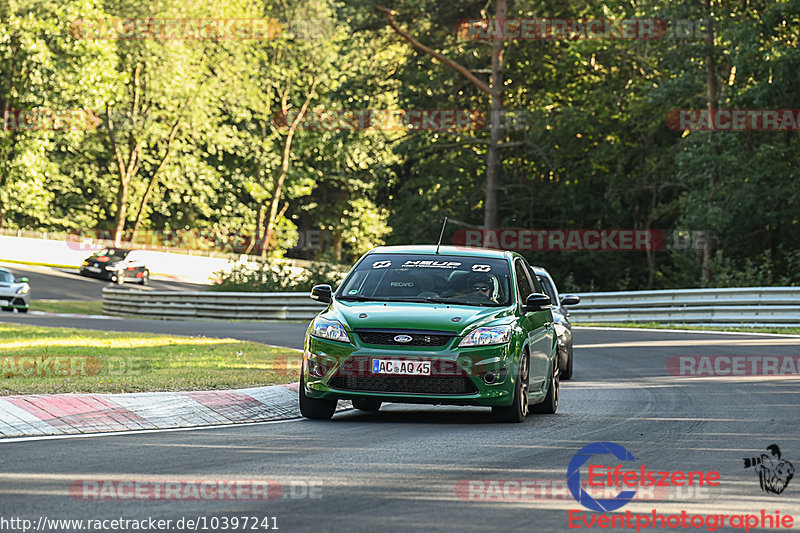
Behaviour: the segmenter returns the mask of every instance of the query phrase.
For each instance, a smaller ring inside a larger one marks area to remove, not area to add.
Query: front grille
[[[371,371],[371,361],[375,356],[354,356],[347,359],[339,368],[328,384],[331,388],[344,390],[395,393],[443,395],[465,395],[474,394],[478,392],[474,384],[463,369],[450,360],[435,359],[431,360],[431,376],[374,375]]]
[[[395,346],[428,347],[441,347],[448,344],[455,334],[443,332],[423,332],[403,330],[374,330],[354,329],[362,343],[372,345]],[[412,338],[411,342],[402,343],[394,340],[397,335],[406,335]]]
[[[337,389],[359,391],[394,393],[458,395],[475,394],[477,390],[472,380],[465,376],[450,376],[444,377],[422,376],[337,376],[330,380],[329,387]]]

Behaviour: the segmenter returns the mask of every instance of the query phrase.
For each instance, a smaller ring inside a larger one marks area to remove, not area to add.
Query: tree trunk
[[[285,141],[283,150],[280,174],[275,182],[269,204],[269,212],[264,233],[263,243],[261,253],[261,258],[266,259],[267,254],[275,224],[278,218],[278,206],[280,202],[283,186],[288,173],[291,159],[291,145],[296,131],[303,119],[309,105],[314,96],[315,90],[319,80],[315,77],[312,82],[311,87],[299,111],[297,116],[289,125],[289,130]],[[288,107],[284,104],[282,111],[287,118],[288,116]]]
[[[114,219],[114,246],[120,246],[122,242],[127,213],[127,201],[131,179],[135,176],[138,171],[142,139],[136,140],[132,128],[128,136],[128,161],[125,161],[121,150],[116,140],[111,108],[106,105],[106,117],[109,138],[111,142],[118,168],[119,180],[119,185],[116,196],[116,211]],[[140,109],[142,63],[136,63],[133,74],[133,89],[131,107],[131,117],[135,120],[139,113]]]
[[[484,228],[489,229],[494,229],[498,227],[498,213],[497,192],[501,161],[499,155],[499,145],[502,133],[501,128],[502,101],[504,77],[503,70],[503,57],[504,53],[502,41],[498,39],[492,39],[490,98],[491,119],[490,138],[486,156],[486,173],[484,213]],[[497,0],[496,14],[495,19],[499,26],[506,17],[507,9],[507,0]]]
[[[342,255],[343,236],[341,229],[336,229],[333,234],[333,249],[334,255],[337,261],[341,261]]]
[[[465,67],[430,48],[422,44],[410,34],[399,27],[394,19],[396,12],[381,6],[375,6],[376,10],[385,13],[389,24],[395,32],[406,40],[415,48],[431,56],[460,73],[482,91],[490,96],[490,108],[491,112],[490,125],[490,139],[486,156],[486,172],[484,212],[484,228],[496,228],[498,224],[498,211],[497,194],[501,159],[499,153],[501,148],[500,141],[502,135],[501,124],[503,81],[503,61],[504,49],[502,41],[496,38],[492,40],[491,77],[491,83],[487,84],[480,80]],[[507,13],[507,0],[497,0],[495,23],[501,24]]]
[[[173,147],[175,138],[179,130],[182,116],[183,109],[188,105],[190,99],[187,100],[182,107],[179,115],[172,127],[168,137],[165,152],[159,162],[158,166],[151,176],[146,190],[140,203],[136,219],[131,236],[131,243],[133,243],[136,233],[139,229],[143,221],[145,208],[151,195],[161,171],[165,167]]]
[[[706,56],[705,60],[706,72],[707,106],[712,123],[714,113],[718,106],[717,96],[718,92],[714,54],[714,30],[711,9],[711,0],[703,0],[703,8],[708,25],[705,40]],[[716,241],[710,231],[704,242],[702,253],[702,271],[701,286],[706,287],[711,283],[713,276],[710,265],[716,250]],[[717,186],[717,178],[713,169],[707,169],[708,188],[707,207],[711,214]],[[709,133],[709,141],[716,147],[714,130]]]

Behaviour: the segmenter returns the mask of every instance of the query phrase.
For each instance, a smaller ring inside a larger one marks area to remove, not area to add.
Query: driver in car
[[[480,273],[475,273],[470,276],[465,295],[476,294],[480,294],[495,303],[498,303],[498,297],[494,277],[488,274]]]

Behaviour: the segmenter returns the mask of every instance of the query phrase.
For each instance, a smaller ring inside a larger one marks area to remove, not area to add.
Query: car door
[[[142,262],[136,252],[129,252],[126,256],[124,265],[125,267],[124,271],[126,279],[139,279],[138,275],[142,270]]]
[[[530,390],[536,390],[541,388],[547,379],[554,335],[553,331],[551,311],[547,310],[532,312],[524,312],[523,306],[528,296],[535,292],[542,292],[541,287],[534,281],[529,277],[526,265],[521,258],[516,258],[514,262],[515,274],[520,311],[523,316],[522,322],[528,333],[530,356]]]

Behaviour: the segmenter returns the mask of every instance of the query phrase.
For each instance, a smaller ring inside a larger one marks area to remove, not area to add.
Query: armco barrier
[[[646,291],[582,293],[580,305],[570,307],[570,316],[575,323],[651,322],[667,324],[761,325],[775,327],[800,327],[800,287],[756,287],[752,288],[668,290]],[[120,288],[104,288],[103,293],[103,311],[109,314],[123,314],[175,319],[186,318],[210,318],[259,320],[280,319],[310,320],[325,306],[310,299],[308,293],[200,292],[154,291],[131,290]]]
[[[739,325],[779,327],[800,327],[800,287],[754,287],[748,288],[663,290],[619,292],[582,293],[580,304],[569,309],[573,323],[653,322],[668,324],[696,324]]]
[[[307,292],[298,293],[216,292],[151,291],[103,288],[103,313],[114,315],[135,315],[166,319],[209,318],[259,320],[310,320],[325,306],[310,299]]]

